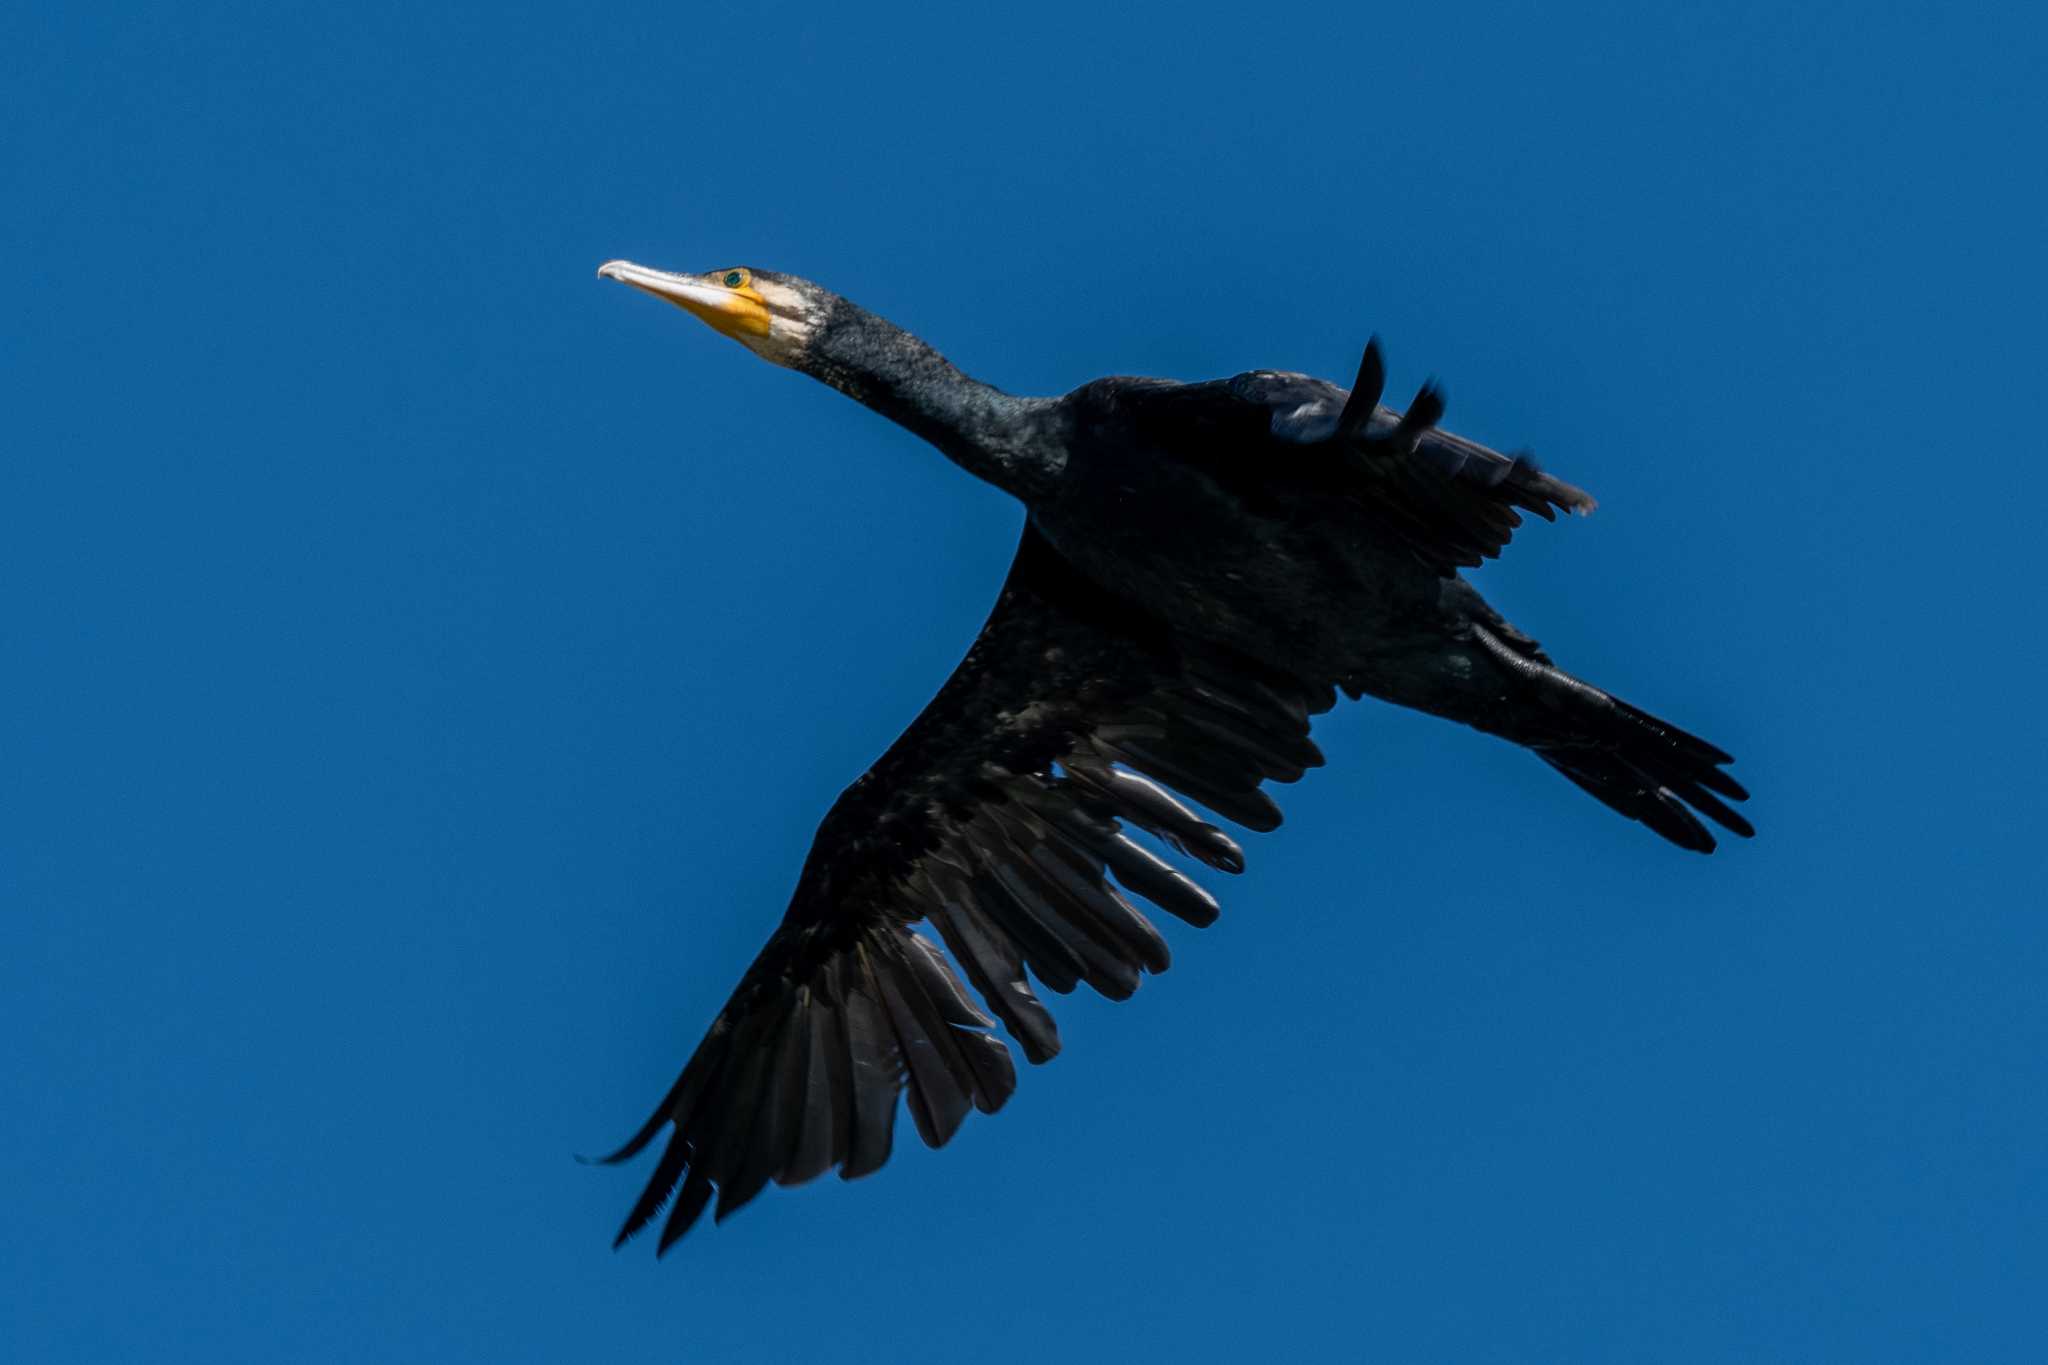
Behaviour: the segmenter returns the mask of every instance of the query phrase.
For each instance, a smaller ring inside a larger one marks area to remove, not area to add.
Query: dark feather
[[[1207,823],[1144,776],[1102,765],[1074,764],[1069,769],[1072,781],[1084,784],[1105,799],[1113,812],[1166,840],[1170,845],[1220,870],[1235,873],[1243,871],[1244,862],[1241,848],[1217,827]]]
[[[1219,912],[1218,904],[1208,893],[1144,848],[1119,835],[1106,846],[1108,865],[1123,886],[1189,923],[1202,927],[1214,922]]]
[[[1441,389],[1433,379],[1425,382],[1408,408],[1400,417],[1391,435],[1386,438],[1390,447],[1400,455],[1412,454],[1424,433],[1438,423],[1444,414],[1446,406]]]
[[[1376,410],[1384,387],[1385,371],[1384,362],[1377,336],[1368,339],[1353,386],[1339,417],[1335,434],[1339,440],[1350,441],[1363,434]]]
[[[1084,869],[1074,855],[1077,850],[1057,838],[1031,851],[1033,860],[1063,892],[1072,918],[1126,961],[1156,975],[1170,966],[1170,952],[1156,928],[1102,879],[1103,856],[1099,850]],[[1108,843],[1106,838],[1097,844],[1098,850]]]
[[[1087,966],[1078,953],[1060,937],[1028,903],[1028,892],[1024,898],[1005,880],[991,873],[985,873],[974,881],[974,903],[1017,947],[1025,964],[1044,986],[1059,994],[1069,994],[1087,976]]]
[[[744,1079],[736,1088],[727,1121],[706,1152],[701,1169],[719,1186],[713,1221],[720,1222],[756,1197],[787,1156],[789,1134],[775,1126],[784,1118],[778,1100],[784,1088],[775,1066],[780,1060],[781,1040],[790,1032],[787,1014],[750,1049],[738,1072]]]
[[[909,936],[906,957],[915,989],[919,989],[937,1018],[936,1026],[949,1033],[953,1051],[964,1062],[970,1075],[969,1093],[975,1108],[985,1113],[998,1112],[1015,1090],[1016,1072],[1006,1047],[983,1031],[994,1023],[973,1006],[934,946],[915,934]]]
[[[1018,854],[991,869],[994,880],[1008,896],[1010,904],[1046,937],[1054,941],[1080,966],[1079,977],[1108,998],[1119,1000],[1127,998],[1137,989],[1138,973],[1133,965],[1122,960],[1072,916],[1058,887],[1031,865],[1027,855]]]
[[[842,1178],[853,1179],[873,1172],[887,1161],[892,1145],[893,1118],[902,1076],[894,1035],[880,1005],[864,983],[850,982],[844,1012],[849,1044],[853,1118],[850,1148],[841,1169]]]
[[[830,1081],[832,1130],[830,1167],[839,1167],[850,1161],[856,1127],[857,1098],[852,1069],[850,1030],[845,993],[835,985],[828,984],[827,993],[831,1007],[819,1009],[820,1045],[824,1052]],[[830,981],[836,981],[838,973],[829,971],[824,974]]]
[[[1731,832],[1745,838],[1755,836],[1754,826],[1748,819],[1732,809],[1704,788],[1701,781],[1671,783],[1673,793],[1695,809]]]
[[[828,1051],[836,1043],[832,1006],[813,997],[805,1002],[800,1012],[805,1026],[805,1050],[802,1077],[801,1118],[797,1125],[798,1136],[788,1160],[774,1178],[779,1185],[792,1186],[817,1177],[832,1166],[838,1121],[833,1099],[833,1067]]]
[[[910,1110],[924,1144],[936,1148],[947,1142],[971,1108],[971,1098],[945,1051],[946,1039],[930,1030],[905,1001],[904,984],[898,974],[898,964],[871,960],[868,965],[875,992],[884,1004],[908,1072],[907,1096]]]
[[[948,947],[969,974],[970,981],[1009,1031],[1023,1046],[1028,1060],[1036,1064],[1050,1060],[1060,1049],[1056,1025],[1025,979],[1023,961],[1012,941],[981,914],[962,883],[948,882],[953,889],[940,895],[932,920]]]
[[[693,1170],[685,1181],[664,1225],[657,1247],[657,1256],[665,1254],[669,1248],[695,1225],[709,1202],[714,1191],[710,1182],[699,1172]]]
[[[623,1245],[649,1223],[673,1193],[689,1158],[690,1145],[679,1133],[672,1136],[642,1193],[630,1210],[613,1243],[614,1248]]]
[[[1097,751],[1105,760],[1123,763],[1182,792],[1229,819],[1257,832],[1268,832],[1281,824],[1279,809],[1255,787],[1259,775],[1236,766],[1220,755],[1197,755],[1182,748],[1168,753],[1124,727],[1115,727],[1113,741],[1098,737],[1093,740]]]

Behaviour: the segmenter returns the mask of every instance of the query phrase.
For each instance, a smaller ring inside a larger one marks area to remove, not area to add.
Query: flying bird
[[[667,1213],[658,1241],[664,1253],[713,1203],[720,1222],[768,1185],[871,1173],[889,1158],[899,1094],[926,1145],[945,1145],[970,1111],[996,1112],[1014,1091],[1017,1073],[995,1018],[1034,1064],[1059,1052],[1058,1031],[1032,982],[1063,995],[1080,983],[1119,1001],[1168,964],[1168,946],[1131,897],[1202,927],[1219,913],[1211,894],[1125,831],[1140,830],[1218,872],[1242,871],[1240,845],[1185,801],[1249,831],[1273,830],[1282,815],[1261,784],[1294,781],[1324,760],[1309,735],[1311,717],[1367,694],[1519,743],[1591,796],[1687,851],[1712,852],[1716,841],[1701,818],[1748,837],[1724,751],[1563,671],[1458,573],[1500,553],[1522,516],[1590,511],[1594,500],[1521,456],[1506,456],[1438,429],[1444,399],[1431,383],[1401,412],[1382,405],[1383,355],[1369,342],[1351,389],[1297,373],[1257,371],[1203,383],[1112,376],[1055,397],[1017,397],[968,377],[920,339],[808,280],[757,269],[678,274],[614,260],[597,272],[678,306],[768,361],[813,376],[904,427],[1028,509],[1020,545],[988,621],[930,705],[823,817],[786,914],[653,1114],[605,1163],[630,1160],[668,1129],[667,1143],[615,1246]],[[983,1012],[918,922],[928,923],[995,1019]]]

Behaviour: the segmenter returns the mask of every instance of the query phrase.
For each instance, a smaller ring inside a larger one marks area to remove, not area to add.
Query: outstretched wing
[[[1242,451],[1265,444],[1287,458],[1278,466],[1295,492],[1345,500],[1356,517],[1405,546],[1431,567],[1446,576],[1499,555],[1527,512],[1552,521],[1558,511],[1591,512],[1596,502],[1587,492],[1545,473],[1527,454],[1504,454],[1437,428],[1445,409],[1441,388],[1427,382],[1404,413],[1380,404],[1385,368],[1376,338],[1368,344],[1352,390],[1298,373],[1257,371],[1199,384],[1157,384],[1125,395],[1154,441],[1198,460],[1208,451],[1236,454],[1211,470],[1227,482],[1268,477],[1274,466],[1241,458]]]
[[[836,1167],[847,1179],[873,1171],[888,1158],[899,1091],[927,1145],[945,1144],[971,1109],[998,1110],[1016,1085],[1011,1057],[937,949],[910,926],[929,919],[988,1006],[1035,1063],[1059,1051],[1057,1030],[1026,976],[1063,994],[1082,981],[1113,1000],[1129,997],[1143,972],[1167,967],[1167,946],[1124,891],[1200,926],[1218,913],[1209,894],[1120,831],[1128,822],[1221,871],[1242,870],[1238,845],[1167,793],[1167,786],[1248,828],[1266,831],[1281,821],[1261,782],[1294,780],[1322,759],[1308,736],[1309,717],[1333,705],[1333,691],[1176,636],[1085,583],[1029,525],[996,607],[964,661],[906,733],[835,804],[820,826],[788,912],[647,1124],[606,1162],[627,1160],[672,1126],[666,1150],[618,1236],[621,1243],[649,1224],[674,1196],[659,1244],[664,1251],[698,1219],[715,1192],[720,1220],[774,1182],[794,1185]]]

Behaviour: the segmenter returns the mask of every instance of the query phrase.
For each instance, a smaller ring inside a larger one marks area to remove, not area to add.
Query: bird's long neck
[[[1052,400],[1016,397],[969,377],[920,338],[841,299],[795,365],[930,442],[967,471],[1026,500],[1048,491],[1064,464],[1049,420]]]

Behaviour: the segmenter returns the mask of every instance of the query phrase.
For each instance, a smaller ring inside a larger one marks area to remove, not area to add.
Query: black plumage
[[[921,341],[808,282],[758,271],[676,276],[614,262],[603,272],[678,303],[769,359],[815,376],[907,427],[1028,507],[1027,527],[992,614],[954,674],[898,741],[836,801],[821,823],[788,911],[662,1102],[610,1162],[631,1159],[668,1128],[668,1141],[618,1236],[623,1242],[670,1207],[659,1245],[668,1248],[710,1207],[721,1220],[773,1183],[870,1173],[888,1159],[899,1093],[927,1145],[944,1145],[973,1110],[999,1110],[1017,1081],[997,1020],[1035,1064],[1059,1052],[1058,1031],[1033,984],[1064,994],[1081,984],[1120,1000],[1170,961],[1166,944],[1133,897],[1199,926],[1216,918],[1215,899],[1127,832],[1135,829],[1223,873],[1243,869],[1240,847],[1181,798],[1250,830],[1271,830],[1282,817],[1263,784],[1293,782],[1324,760],[1309,736],[1310,720],[1344,696],[1372,695],[1454,719],[1525,746],[1597,799],[1685,849],[1712,850],[1705,819],[1748,836],[1726,753],[1563,672],[1456,573],[1500,552],[1526,513],[1590,510],[1592,499],[1534,465],[1440,431],[1441,392],[1428,385],[1403,414],[1378,405],[1385,372],[1377,343],[1368,346],[1352,392],[1302,375],[1260,372],[1200,384],[1108,378],[1053,399],[1016,398],[967,378]],[[928,921],[994,1019],[980,1010],[918,922]]]

